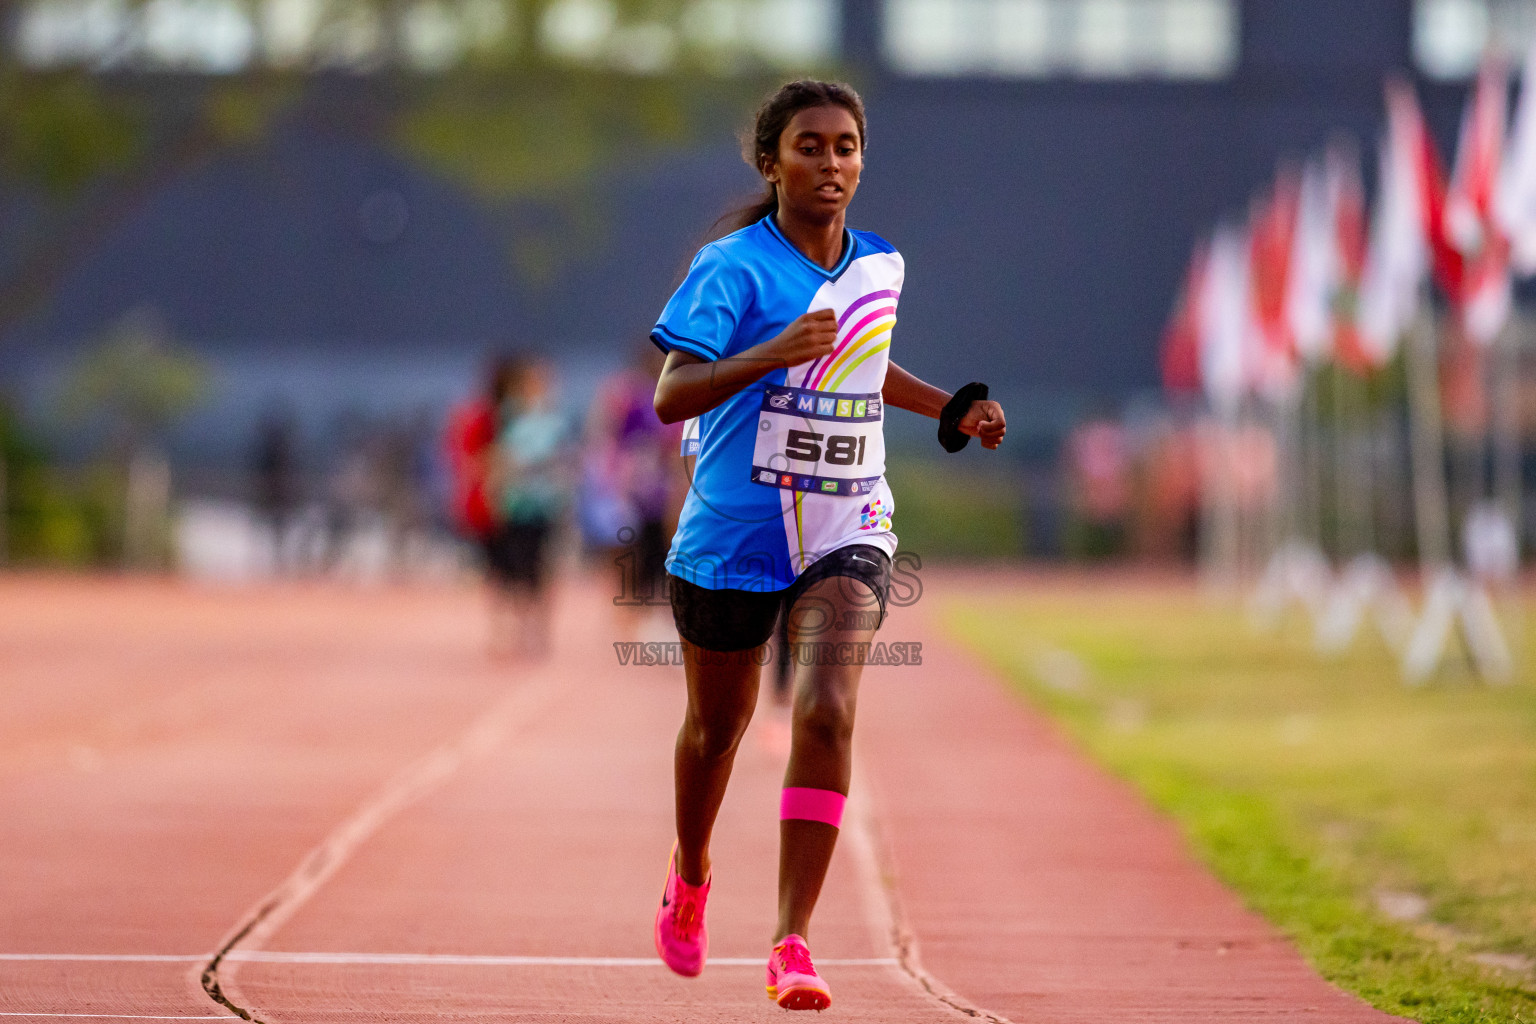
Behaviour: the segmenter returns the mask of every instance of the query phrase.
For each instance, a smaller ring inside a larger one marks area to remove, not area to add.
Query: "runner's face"
[[[781,135],[777,158],[764,160],[763,173],[777,188],[781,210],[815,220],[828,220],[843,213],[857,188],[862,167],[862,150],[857,124],[851,112],[838,104],[808,108],[795,114]]]

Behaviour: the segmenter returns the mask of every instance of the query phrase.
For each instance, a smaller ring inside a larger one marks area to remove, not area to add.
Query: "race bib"
[[[835,393],[767,384],[761,406],[752,467],[752,481],[766,486],[834,495],[860,495],[873,491],[884,473],[884,453],[882,422],[883,401],[880,394]]]

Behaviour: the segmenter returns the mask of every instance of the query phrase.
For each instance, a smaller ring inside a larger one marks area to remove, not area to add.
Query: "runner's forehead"
[[[850,136],[857,141],[860,137],[857,122],[850,111],[841,105],[822,105],[801,110],[794,115],[786,126],[783,137],[792,141],[808,136],[827,138],[840,138]]]

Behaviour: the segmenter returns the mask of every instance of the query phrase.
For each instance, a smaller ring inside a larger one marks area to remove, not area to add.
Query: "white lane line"
[[[43,1012],[0,1011],[0,1017],[13,1017],[82,1018],[133,1019],[174,1020],[226,1020],[233,1019],[228,1015],[159,1015]]]
[[[361,953],[306,953],[234,950],[226,958],[243,962],[294,964],[464,966],[592,967],[664,967],[658,957],[547,956]],[[817,960],[820,964],[844,966],[891,966],[899,963],[894,957]],[[764,966],[764,958],[733,958],[711,957],[709,966]]]
[[[874,816],[874,800],[868,773],[862,770],[862,762],[855,758],[853,788],[848,803],[841,837],[850,848],[862,885],[866,921],[877,947],[888,949],[899,972],[918,993],[939,1003],[954,1017],[984,1020],[992,1024],[1014,1024],[1007,1018],[975,1005],[949,988],[925,970],[920,959],[916,937],[905,920],[895,889],[896,873],[889,848],[881,843]]]
[[[189,955],[123,954],[104,954],[0,953],[0,961],[27,961],[60,962],[72,961],[124,963],[129,962],[156,962],[179,963],[206,961],[211,953]]]
[[[224,960],[251,963],[288,964],[434,966],[607,967],[662,967],[658,957],[545,956],[442,954],[330,952],[286,952],[235,949]],[[99,962],[128,963],[137,962],[196,963],[205,961],[209,955],[71,954],[0,954],[0,961],[55,962]],[[893,966],[900,962],[891,957],[823,959],[817,962],[830,966]],[[717,958],[708,960],[711,966],[763,966],[763,958]]]
[[[327,834],[277,887],[243,916],[202,971],[201,981],[210,998],[243,1014],[222,990],[232,978],[219,976],[221,963],[258,950],[359,848],[393,817],[445,783],[465,762],[484,756],[497,748],[527,716],[535,712],[556,690],[558,680],[553,670],[547,667],[513,689],[458,737],[421,757],[393,776]]]

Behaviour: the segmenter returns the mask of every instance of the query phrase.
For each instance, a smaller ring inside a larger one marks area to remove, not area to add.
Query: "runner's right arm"
[[[802,364],[830,353],[836,344],[838,327],[835,313],[829,309],[802,314],[772,339],[736,354],[710,362],[678,349],[670,351],[658,380],[654,401],[655,410],[663,423],[678,422],[711,410],[773,370]]]

